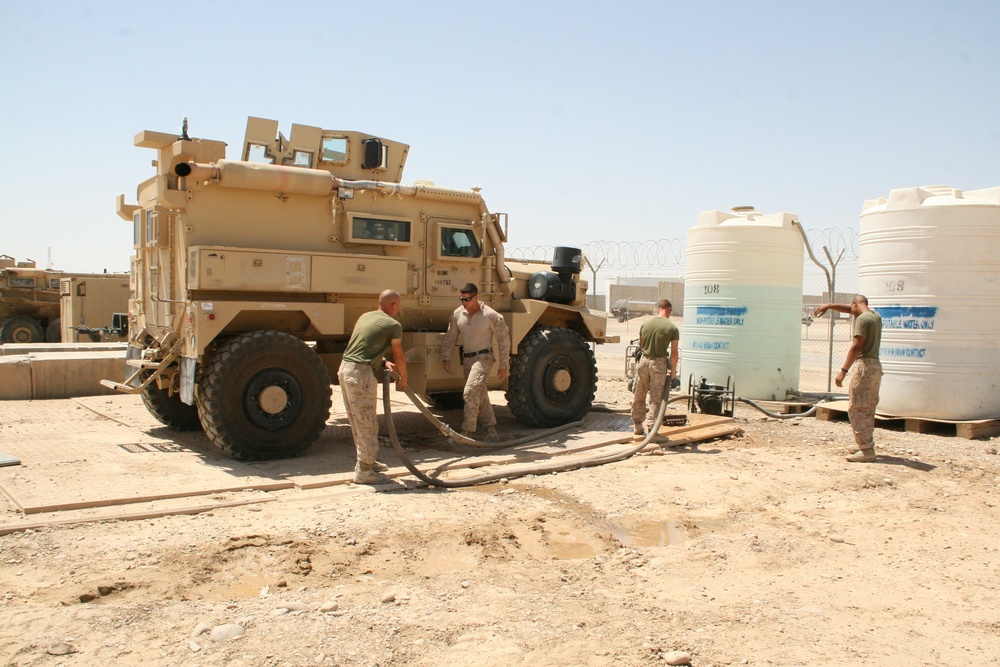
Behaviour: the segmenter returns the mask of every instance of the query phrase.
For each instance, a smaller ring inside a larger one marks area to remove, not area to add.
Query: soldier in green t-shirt
[[[849,305],[829,303],[818,307],[813,314],[818,317],[831,310],[854,316],[853,338],[845,363],[835,379],[836,386],[841,387],[852,364],[857,363],[857,368],[849,386],[849,401],[848,414],[858,449],[846,459],[851,462],[874,462],[876,458],[873,438],[875,412],[879,398],[880,383],[883,374],[879,358],[882,324],[882,316],[868,307],[866,296],[856,295]]]
[[[657,303],[657,316],[649,319],[640,328],[639,345],[642,352],[642,357],[637,365],[634,389],[634,398],[631,412],[634,424],[634,433],[638,436],[644,435],[652,426],[652,419],[647,420],[647,415],[654,418],[659,409],[665,389],[673,380],[678,359],[678,343],[680,336],[678,327],[668,320],[672,311],[672,303],[664,298]]]
[[[378,309],[364,314],[357,320],[337,374],[356,449],[357,461],[354,473],[354,482],[361,484],[387,483],[391,479],[382,473],[389,467],[376,460],[378,449],[378,429],[376,413],[378,381],[374,373],[375,365],[381,361],[388,348],[392,350],[393,362],[386,360],[386,367],[399,374],[398,389],[405,389],[408,377],[402,345],[402,326],[394,317],[401,307],[401,296],[396,290],[385,290],[380,295]]]

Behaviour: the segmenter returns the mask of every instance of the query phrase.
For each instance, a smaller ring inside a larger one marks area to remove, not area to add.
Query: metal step
[[[134,359],[126,359],[126,366],[136,368],[155,368],[160,366],[161,362],[149,360],[132,358]]]
[[[138,393],[137,388],[131,386],[123,383],[106,379],[102,379],[99,383],[103,386],[116,391],[131,394]]]

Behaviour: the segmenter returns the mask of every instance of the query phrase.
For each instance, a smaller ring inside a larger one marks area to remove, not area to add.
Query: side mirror
[[[369,138],[364,141],[364,161],[361,168],[368,169],[375,169],[383,166],[383,145],[379,138]]]

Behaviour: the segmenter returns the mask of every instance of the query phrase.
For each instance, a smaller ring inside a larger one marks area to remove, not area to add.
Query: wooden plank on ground
[[[719,424],[712,426],[708,426],[682,436],[666,438],[659,436],[653,440],[652,444],[663,447],[675,447],[719,438],[729,436],[743,434],[742,428],[735,424]]]
[[[276,500],[273,496],[246,500],[223,502],[216,502],[202,505],[186,506],[168,509],[150,509],[142,511],[123,513],[110,513],[87,517],[43,520],[39,521],[0,525],[0,535],[4,535],[31,529],[36,529],[61,525],[67,525],[108,521],[118,521],[141,520],[166,516],[185,514],[196,514],[226,508],[260,504]]]
[[[23,514],[31,514],[74,510],[140,503],[146,503],[155,501],[251,490],[260,491],[272,491],[293,488],[295,484],[283,482],[260,482],[230,486],[220,486],[207,489],[195,490],[187,490],[174,493],[167,493],[145,494],[126,497],[119,497],[97,500],[88,500],[76,502],[60,502],[48,504],[42,504],[38,501],[34,504],[28,504],[21,501],[16,494],[12,493],[5,487],[0,487],[0,489]]]

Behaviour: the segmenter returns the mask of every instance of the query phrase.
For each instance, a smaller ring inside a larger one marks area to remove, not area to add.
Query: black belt
[[[492,352],[492,348],[483,349],[475,352],[469,353],[463,353],[462,356],[464,358],[472,358],[484,354],[488,354]]]

